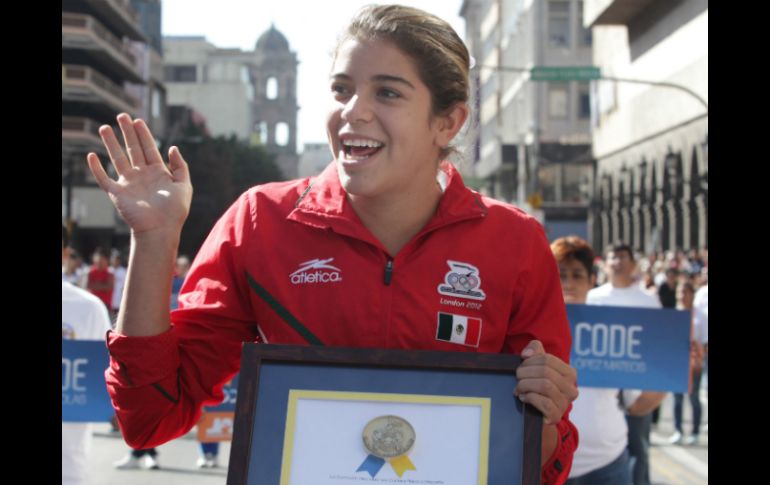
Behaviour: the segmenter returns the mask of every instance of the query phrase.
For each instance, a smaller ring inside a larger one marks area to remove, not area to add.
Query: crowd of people
[[[663,308],[676,308],[675,289],[679,283],[689,283],[696,290],[708,284],[708,248],[700,250],[691,250],[687,252],[683,250],[660,251],[646,254],[634,250],[633,257],[638,263],[634,270],[633,277],[640,287],[648,293],[659,296]],[[595,257],[594,264],[596,271],[597,285],[605,284],[608,279],[608,275],[600,255]]]
[[[86,264],[76,249],[68,245],[63,247],[62,270],[62,281],[90,293],[103,303],[110,320],[110,325],[113,329],[120,306],[127,272],[121,251],[113,248],[109,252],[99,247],[92,253],[91,264]],[[114,462],[114,467],[121,470],[136,469],[159,469],[158,453],[155,447],[137,450],[132,450],[124,457]],[[171,311],[178,307],[178,296],[186,275],[190,268],[190,258],[181,254],[177,259],[172,281],[172,293],[169,307]],[[196,461],[197,468],[218,468],[219,442],[200,442],[199,455]],[[111,419],[112,433],[119,433],[119,429],[115,418]],[[104,335],[92,335],[91,338],[103,339]],[[67,425],[69,430],[73,425]]]
[[[708,269],[707,252],[691,251],[687,258],[682,251],[644,257],[634,253],[630,246],[617,243],[608,249],[605,260],[595,255],[590,245],[579,237],[569,236],[555,240],[551,247],[558,264],[565,303],[643,308],[669,308],[688,311],[693,316],[690,349],[691,386],[689,398],[692,408],[692,430],[687,437],[683,428],[683,394],[675,394],[673,414],[675,431],[668,441],[676,445],[699,445],[702,410],[700,399],[700,385],[708,353]],[[580,434],[580,443],[576,451],[567,485],[650,485],[649,457],[650,431],[657,422],[661,404],[667,393],[626,389],[581,388],[570,415]],[[600,275],[603,282],[597,285]]]

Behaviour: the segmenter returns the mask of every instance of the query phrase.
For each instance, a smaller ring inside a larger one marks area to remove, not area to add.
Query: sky
[[[298,150],[302,151],[303,143],[326,143],[325,114],[329,100],[327,80],[331,63],[330,54],[337,36],[345,27],[358,8],[375,2],[371,0],[162,0],[162,31],[164,36],[196,35],[205,37],[211,43],[220,48],[239,48],[243,50],[253,50],[259,36],[271,27],[271,22],[288,39],[291,50],[297,53],[298,63],[297,93],[300,109],[298,115]],[[452,25],[461,38],[465,38],[465,22],[459,15],[462,0],[397,0],[401,4],[417,7],[441,17]]]

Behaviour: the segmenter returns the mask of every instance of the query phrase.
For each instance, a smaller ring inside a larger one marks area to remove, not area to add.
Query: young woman
[[[136,447],[154,446],[184,434],[198,421],[202,405],[221,402],[223,385],[239,370],[241,342],[517,353],[526,358],[518,371],[517,397],[543,412],[543,483],[562,483],[567,475],[578,437],[566,414],[577,394],[575,371],[567,364],[571,342],[555,263],[541,226],[524,212],[466,189],[456,169],[446,161],[451,142],[468,117],[469,53],[449,24],[420,10],[395,5],[366,7],[356,15],[335,49],[329,83],[330,103],[327,130],[334,161],[318,177],[255,187],[241,196],[215,226],[194,261],[180,295],[179,309],[169,314],[170,279],[163,277],[173,269],[181,228],[189,210],[192,192],[187,165],[176,147],[171,147],[166,167],[144,122],[123,114],[117,117],[125,140],[125,152],[108,126],[99,129],[119,177],[116,182],[106,175],[96,154],[88,154],[89,167],[132,230],[129,274],[116,331],[107,337],[111,360],[106,379],[127,442]],[[458,343],[440,338],[439,324],[454,315],[481,320],[476,338]]]
[[[571,415],[580,435],[580,447],[575,454],[567,485],[631,485],[631,471],[629,467],[628,430],[625,415],[642,416],[650,413],[665,398],[665,393],[633,391],[607,388],[580,388],[580,395],[574,403]],[[585,304],[590,290],[594,288],[596,280],[593,262],[595,258],[593,250],[587,242],[576,236],[567,236],[554,241],[550,246],[559,267],[562,288],[565,304]]]

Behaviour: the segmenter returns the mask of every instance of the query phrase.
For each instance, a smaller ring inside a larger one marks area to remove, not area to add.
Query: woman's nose
[[[346,121],[351,123],[358,122],[366,122],[372,120],[372,112],[371,107],[365,98],[358,94],[354,94],[347,102],[342,113],[342,118]]]

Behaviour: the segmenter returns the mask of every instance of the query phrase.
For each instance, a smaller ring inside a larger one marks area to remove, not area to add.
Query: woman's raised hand
[[[89,168],[100,186],[109,196],[117,210],[135,235],[164,233],[179,234],[190,209],[192,189],[188,167],[176,146],[169,149],[169,166],[165,164],[159,152],[152,135],[144,121],[140,119],[132,120],[128,114],[122,113],[117,118],[125,143],[125,151],[110,126],[104,125],[98,130],[118,175],[118,181],[108,177],[96,153],[89,153],[87,157]]]

